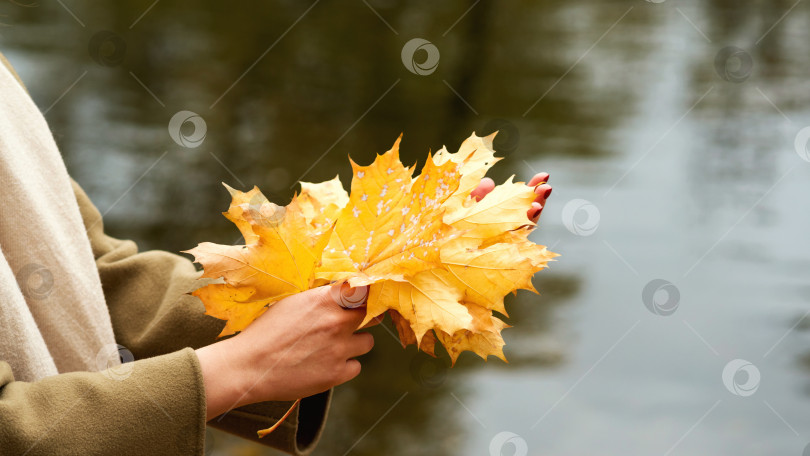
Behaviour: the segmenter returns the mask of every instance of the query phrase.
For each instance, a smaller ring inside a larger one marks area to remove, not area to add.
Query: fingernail
[[[549,194],[550,195],[552,188],[550,185],[543,183],[545,184],[538,185],[535,189],[535,193],[539,196],[543,198],[547,198]]]
[[[533,203],[532,204],[532,209],[530,209],[529,214],[529,218],[534,221],[539,215],[542,210],[543,206],[536,202],[535,202]]]

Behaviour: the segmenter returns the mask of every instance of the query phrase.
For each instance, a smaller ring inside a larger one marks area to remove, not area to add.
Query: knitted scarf
[[[45,119],[10,69],[0,63],[0,188],[2,192],[0,209],[0,359],[10,364],[17,380],[32,381],[60,373],[75,371],[96,371],[110,366],[109,346],[115,343],[110,319],[90,245],[66,169]]]

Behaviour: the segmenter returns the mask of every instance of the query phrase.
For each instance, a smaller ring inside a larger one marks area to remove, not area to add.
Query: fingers
[[[535,188],[535,192],[536,196],[534,202],[538,204],[542,207],[545,207],[547,199],[551,195],[552,191],[552,187],[544,182],[543,184],[539,185]]]
[[[353,309],[365,306],[369,292],[369,286],[352,287],[346,282],[342,283],[333,285],[332,289],[334,301],[341,307],[344,308]]]
[[[471,193],[471,195],[476,201],[480,201],[483,198],[495,188],[495,184],[493,180],[488,177],[484,177],[476,187]]]
[[[533,202],[530,208],[527,212],[527,216],[531,221],[536,223],[539,218],[541,211],[542,213],[543,206],[537,202]]]
[[[359,309],[363,311],[368,297],[369,287],[365,286],[357,287],[353,288],[346,282],[327,285],[303,292],[310,293],[317,289],[315,298],[320,305],[341,310],[354,310]]]
[[[545,172],[541,172],[534,175],[530,180],[527,185],[531,187],[537,186],[538,184],[543,183],[548,181],[550,176],[549,173]]]
[[[347,382],[356,377],[361,371],[361,365],[359,361],[353,358],[364,355],[371,351],[374,345],[374,340],[372,335],[368,333],[357,333],[352,336],[347,346],[346,358],[347,358],[343,372],[339,374],[338,384]]]
[[[333,327],[344,333],[353,333],[364,319],[366,312],[365,306],[354,308],[345,308],[340,305],[342,299],[347,296],[341,293],[344,284],[334,284],[315,288],[298,294],[293,296],[307,295],[308,299],[314,300],[318,319],[325,317],[324,324],[328,327]],[[360,288],[366,289],[368,287],[359,287],[355,289],[348,287],[348,292],[350,296],[356,296]]]
[[[374,346],[374,339],[372,334],[365,332],[360,332],[352,335],[347,344],[346,349],[347,347],[346,358],[353,358],[367,354]]]
[[[544,184],[538,185],[535,189],[535,193],[538,197],[534,200],[540,203],[539,199],[545,200],[551,195],[552,191],[552,187],[546,183],[542,183]]]
[[[360,362],[355,359],[348,359],[344,367],[343,372],[339,373],[337,384],[341,384],[351,380],[360,374],[361,370]]]
[[[550,177],[549,173],[543,172],[537,174],[532,177],[527,185],[531,186],[535,186],[535,191],[536,196],[531,206],[527,211],[527,216],[531,221],[536,223],[545,205],[548,198],[552,192],[552,187],[547,182]]]
[[[352,309],[345,309],[338,307],[335,311],[335,317],[334,324],[340,327],[340,334],[353,334],[358,328],[364,319],[366,314],[366,308]]]
[[[545,205],[545,201],[551,193],[551,186],[546,183],[550,177],[549,173],[545,172],[541,172],[534,175],[529,181],[527,185],[531,187],[536,187],[535,191],[538,195],[535,201],[541,205],[541,209]],[[495,183],[491,178],[485,177],[481,181],[471,193],[471,196],[477,201],[481,200],[495,188]]]

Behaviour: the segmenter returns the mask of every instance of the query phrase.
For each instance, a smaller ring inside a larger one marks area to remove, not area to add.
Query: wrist
[[[250,371],[239,365],[237,358],[239,352],[226,340],[195,350],[200,363],[204,382],[207,410],[206,415],[208,420],[237,407],[251,403],[250,392],[252,383]]]
[[[230,371],[228,387],[233,395],[232,408],[234,408],[267,400],[262,394],[263,386],[268,384],[267,378],[262,378],[263,372],[260,372],[259,366],[263,366],[260,350],[253,340],[238,333],[236,336],[218,343],[223,344],[222,351],[227,353],[228,369]]]

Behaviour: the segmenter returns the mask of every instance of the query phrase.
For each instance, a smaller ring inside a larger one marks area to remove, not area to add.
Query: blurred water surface
[[[386,328],[374,328],[377,344],[358,379],[338,389],[319,455],[453,455],[498,454],[497,440],[513,439],[500,450],[509,455],[525,446],[531,455],[595,454],[800,455],[810,440],[810,317],[810,240],[810,164],[795,147],[796,134],[810,123],[810,4],[790,1],[612,1],[410,2],[391,0],[252,3],[249,7],[210,1],[105,2],[47,0],[35,5],[8,2],[0,5],[0,49],[16,67],[47,118],[71,172],[102,211],[110,234],[134,239],[143,247],[180,251],[203,241],[236,243],[238,232],[220,214],[230,200],[219,182],[246,189],[255,184],[280,205],[290,200],[297,182],[351,177],[347,156],[367,164],[403,131],[403,162],[423,161],[428,149],[455,148],[469,133],[502,130],[495,144],[506,158],[493,171],[496,180],[550,170],[555,190],[534,238],[564,255],[534,280],[542,295],[520,294],[507,302],[513,328],[506,331],[508,364],[465,356],[449,371],[446,354],[436,361],[399,347]],[[202,116],[208,133],[198,148],[182,148],[167,135],[170,117],[184,109]],[[426,38],[440,51],[439,65],[431,75],[416,75],[404,67],[400,50],[411,38]],[[210,454],[273,454],[268,450],[215,431]],[[734,359],[748,360],[762,376],[758,384],[750,369],[723,382],[723,369]],[[642,289],[655,278],[669,282],[646,303],[668,315],[655,315],[642,300]],[[757,383],[758,389],[734,395],[734,384],[746,388]]]

